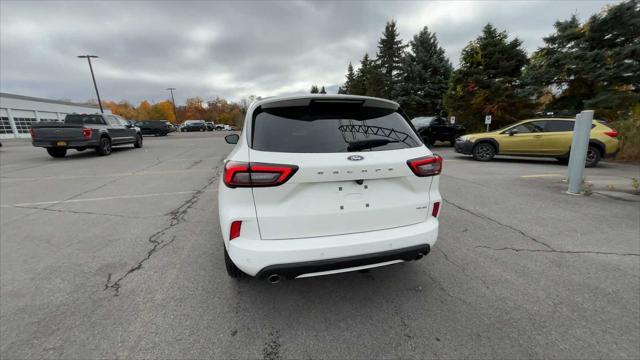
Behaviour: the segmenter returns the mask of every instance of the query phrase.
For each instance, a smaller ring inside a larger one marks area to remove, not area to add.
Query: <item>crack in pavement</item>
[[[434,249],[436,249],[440,251],[443,255],[446,261],[450,263],[459,268],[462,273],[466,275],[471,279],[475,279],[475,277],[474,277],[468,273],[467,272],[464,267],[453,261],[449,259],[448,255],[440,248],[438,247],[434,247]],[[478,277],[477,279],[484,285],[486,289],[490,289],[490,288],[484,279]]]
[[[147,252],[146,256],[114,281],[112,281],[113,274],[109,273],[103,290],[113,290],[115,296],[119,296],[121,286],[121,282],[131,274],[141,269],[144,263],[150,259],[153,254],[169,245],[175,241],[176,237],[175,235],[168,239],[164,239],[164,235],[171,229],[184,221],[187,213],[198,201],[200,197],[205,191],[205,189],[214,183],[218,178],[218,170],[215,175],[208,179],[207,183],[199,189],[194,192],[192,196],[166,215],[170,217],[169,222],[166,226],[149,236],[147,241],[153,245]]]
[[[59,209],[46,208],[27,206],[12,205],[13,208],[30,209],[40,210],[53,212],[64,213],[82,214],[91,215],[106,216],[122,218],[133,219],[141,219],[154,217],[156,216],[130,216],[115,214],[94,212],[84,211],[79,211]]]
[[[452,202],[448,200],[443,200],[444,202],[453,206],[463,211],[475,216],[483,219],[488,220],[498,225],[511,230],[520,234],[526,238],[545,247],[549,250],[556,250],[546,243],[538,239],[537,239],[521,230],[509,225],[500,222],[486,215],[477,213]]]
[[[185,170],[189,170],[201,163],[203,162],[203,159],[200,159],[195,161],[187,167],[186,166]]]
[[[502,251],[507,250],[515,252],[537,252],[550,253],[573,254],[588,254],[603,255],[626,256],[640,256],[640,254],[634,253],[617,253],[613,252],[591,251],[583,251],[561,250],[532,249],[516,248],[509,247],[497,248],[493,248],[488,246],[480,245],[479,246],[475,246],[475,248],[481,248],[488,249],[496,251]]]

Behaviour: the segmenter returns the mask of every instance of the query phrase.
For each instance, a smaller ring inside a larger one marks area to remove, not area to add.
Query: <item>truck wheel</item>
[[[62,158],[66,156],[67,150],[66,148],[48,148],[46,149],[49,155],[55,158]]]
[[[489,161],[493,159],[495,155],[496,151],[495,147],[491,144],[487,142],[483,142],[478,144],[474,147],[472,151],[473,159],[479,161]]]
[[[595,167],[598,163],[600,161],[601,157],[602,156],[600,151],[597,147],[593,146],[590,145],[588,148],[586,158],[585,167],[589,168],[591,167]]]
[[[99,155],[104,156],[110,155],[112,148],[111,140],[107,137],[102,137],[96,150]]]
[[[241,271],[233,262],[229,256],[227,251],[225,247],[224,249],[224,257],[226,270],[228,274],[231,278],[238,279],[239,279],[245,276],[244,272]]]
[[[136,140],[134,144],[134,148],[142,148],[143,146],[143,138],[141,134],[137,134],[136,136]]]

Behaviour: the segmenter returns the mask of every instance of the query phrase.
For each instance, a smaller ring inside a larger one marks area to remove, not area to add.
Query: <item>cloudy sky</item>
[[[176,102],[182,103],[186,97],[199,96],[206,99],[218,96],[236,100],[251,94],[267,96],[308,91],[311,84],[325,85],[333,91],[342,83],[348,62],[357,63],[365,52],[375,54],[377,41],[387,20],[396,19],[403,39],[407,41],[425,25],[435,32],[453,64],[457,65],[460,51],[489,22],[521,39],[529,53],[542,45],[542,37],[552,32],[554,21],[576,14],[582,20],[614,1],[487,1],[398,2],[394,1],[316,2],[291,1],[273,2],[231,2],[111,1],[101,2],[79,1],[64,2],[44,1],[31,2],[1,0],[0,5],[0,91],[33,96],[80,101],[95,98],[86,61],[75,56],[88,53],[100,55],[93,65],[102,97],[111,100],[127,99],[135,103],[145,99],[156,102],[168,98],[167,86],[177,87]]]

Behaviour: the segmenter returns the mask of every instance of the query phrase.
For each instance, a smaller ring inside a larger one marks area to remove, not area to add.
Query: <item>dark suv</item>
[[[146,135],[165,136],[172,131],[171,126],[164,121],[137,121],[136,126],[140,128],[141,132]]]
[[[443,117],[435,116],[428,117],[417,117],[412,119],[411,122],[418,132],[426,145],[431,146],[437,141],[450,142],[452,146],[455,145],[455,139],[460,136],[465,134],[466,130],[464,126],[456,124],[452,124]]]

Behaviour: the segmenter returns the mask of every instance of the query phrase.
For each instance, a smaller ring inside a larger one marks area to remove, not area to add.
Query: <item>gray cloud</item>
[[[425,25],[435,32],[453,64],[457,64],[460,51],[489,22],[523,40],[525,48],[530,52],[542,45],[542,38],[552,32],[556,19],[565,19],[575,12],[582,20],[612,1],[382,2],[310,2],[294,1],[272,2],[177,2],[163,1],[52,2],[0,1],[0,91],[27,95],[83,101],[94,97],[86,62],[75,57],[80,54],[91,53],[102,57],[94,62],[102,98],[115,100],[126,99],[136,102],[143,100],[159,101],[167,98],[166,86],[177,87],[177,102],[194,95],[208,98],[219,96],[235,100],[251,94],[266,96],[307,91],[311,84],[325,85],[332,92],[343,82],[347,62],[357,63],[364,53],[375,54],[377,42],[387,20],[397,19],[402,38],[407,41]]]

